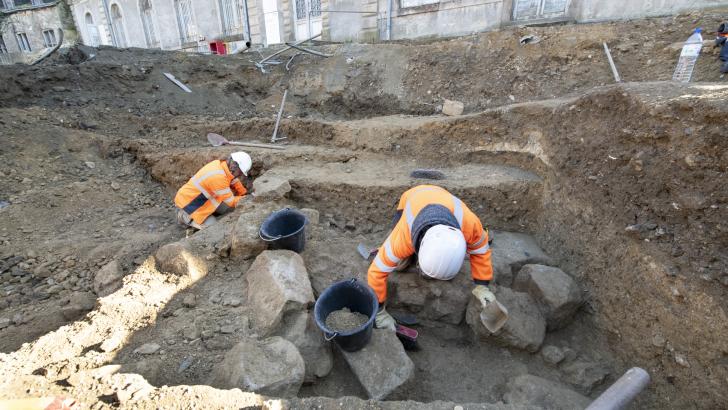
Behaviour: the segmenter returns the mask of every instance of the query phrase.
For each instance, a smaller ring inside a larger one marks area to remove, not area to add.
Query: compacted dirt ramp
[[[322,45],[334,58],[300,57],[291,69],[260,73],[244,55],[220,57],[156,51],[99,49],[90,61],[85,47],[66,50],[33,67],[0,67],[0,160],[0,340],[0,400],[59,396],[75,399],[81,408],[583,409],[629,368],[639,366],[650,372],[651,384],[637,399],[634,408],[725,408],[728,401],[728,333],[725,301],[728,288],[728,216],[726,108],[727,89],[708,51],[697,66],[695,84],[669,82],[679,43],[691,26],[719,24],[720,12],[621,23],[512,29],[449,40],[414,43]],[[356,246],[378,247],[387,236],[400,193],[418,184],[438,184],[460,198],[491,229],[494,276],[493,291],[511,315],[505,327],[494,335],[481,326],[467,262],[452,281],[425,280],[414,268],[390,274],[388,311],[416,316],[419,350],[406,351],[393,333],[377,329],[362,352],[345,352],[326,340],[312,317],[315,300],[329,285],[341,280],[365,281],[368,266]],[[211,227],[195,233],[175,223],[174,191],[210,160],[225,158],[238,147],[210,147],[204,136],[211,131],[236,141],[269,142],[284,89],[290,90],[279,132],[284,149],[244,148],[253,158],[251,190],[256,194]],[[304,251],[269,250],[257,231],[268,214],[289,206],[307,215]],[[612,84],[600,39],[609,40],[626,84]],[[444,97],[464,102],[465,114],[448,116],[441,114]],[[436,181],[411,177],[415,169],[434,169],[444,176]],[[185,94],[160,74],[171,71],[194,91]],[[544,41],[521,47],[517,39],[535,32]]]

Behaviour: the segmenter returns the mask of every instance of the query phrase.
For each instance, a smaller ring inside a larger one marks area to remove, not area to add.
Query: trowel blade
[[[489,332],[494,333],[498,332],[505,324],[509,317],[507,308],[497,301],[490,303],[481,311],[480,316],[481,322]]]
[[[213,147],[217,147],[226,144],[228,141],[222,136],[218,134],[214,133],[208,133],[207,137],[208,141]]]
[[[369,248],[365,245],[362,243],[358,244],[357,249],[358,253],[366,260],[371,260],[377,253],[377,249],[373,249]]]

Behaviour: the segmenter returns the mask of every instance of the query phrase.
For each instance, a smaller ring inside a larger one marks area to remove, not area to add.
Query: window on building
[[[39,6],[44,4],[43,0],[31,0],[31,4],[34,6]]]
[[[13,0],[12,3],[13,3],[15,8],[19,8],[28,7],[33,5],[32,0]]]
[[[244,32],[244,24],[245,18],[242,1],[240,0],[219,0],[223,30],[224,35],[240,34]]]
[[[10,10],[14,8],[15,6],[13,0],[2,0],[2,5],[4,9]]]
[[[93,17],[89,11],[85,15],[85,20],[86,28],[88,39],[87,39],[89,43],[87,45],[94,47],[98,47],[101,43],[100,34],[98,28],[94,23]]]
[[[152,8],[152,0],[140,0],[140,4],[141,16],[147,47],[151,48],[155,48],[159,47],[159,41],[158,41],[153,21]]]
[[[16,36],[18,43],[19,48],[24,52],[31,52],[32,50],[27,36],[26,33],[16,33]]]
[[[127,47],[127,43],[125,33],[123,22],[123,17],[121,11],[121,9],[118,4],[113,4],[110,9],[111,19],[111,27],[113,31],[114,37],[116,43],[115,46],[120,48]]]
[[[0,37],[0,54],[7,54],[8,52],[6,45],[4,41],[4,39],[1,34]]]
[[[516,20],[542,19],[558,17],[564,16],[569,6],[570,0],[515,0],[513,7],[513,19]]]
[[[197,30],[193,20],[191,1],[189,0],[175,0],[175,10],[182,44],[196,41],[197,34]]]
[[[311,18],[316,18],[321,16],[321,0],[295,0],[296,12],[296,20],[303,20],[309,18],[309,9]]]
[[[55,31],[53,30],[44,30],[43,32],[44,46],[47,48],[56,46],[58,44],[56,38]]]
[[[414,7],[432,4],[440,3],[440,0],[401,0],[401,8],[405,8]]]

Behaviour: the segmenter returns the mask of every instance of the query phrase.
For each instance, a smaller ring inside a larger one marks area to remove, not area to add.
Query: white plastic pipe
[[[635,367],[630,369],[594,401],[588,406],[586,410],[621,410],[626,408],[634,399],[650,382],[650,375],[642,368]]]

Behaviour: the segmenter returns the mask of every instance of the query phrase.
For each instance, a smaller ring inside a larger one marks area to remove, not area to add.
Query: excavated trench
[[[571,324],[546,336],[541,346],[556,346],[566,356],[560,364],[550,364],[547,355],[478,340],[464,320],[465,310],[457,301],[467,297],[467,267],[452,284],[425,283],[415,274],[392,275],[392,307],[420,316],[421,351],[408,354],[415,366],[415,376],[387,398],[425,402],[494,403],[506,399],[513,377],[531,373],[593,398],[628,367],[641,365],[653,375],[653,383],[637,405],[642,408],[718,408],[728,400],[722,387],[728,374],[725,304],[726,228],[724,224],[728,194],[723,185],[728,159],[723,128],[725,87],[717,85],[682,86],[652,82],[599,89],[580,97],[519,104],[454,118],[394,116],[339,122],[295,118],[284,120],[281,131],[288,137],[286,151],[250,150],[256,162],[255,176],[288,180],[291,190],[283,200],[250,203],[223,219],[217,227],[181,240],[192,275],[177,276],[159,268],[159,253],[147,259],[121,281],[117,291],[101,298],[89,315],[0,357],[3,373],[20,375],[17,382],[118,404],[121,396],[108,397],[137,383],[142,387],[129,394],[141,403],[192,391],[191,396],[205,394],[186,386],[210,384],[210,374],[242,336],[253,336],[254,321],[245,275],[255,256],[235,246],[236,233],[257,231],[261,216],[287,205],[314,210],[303,259],[316,296],[334,280],[364,276],[368,265],[356,252],[357,243],[378,244],[385,238],[395,201],[404,190],[423,181],[408,177],[413,168],[438,168],[448,177],[438,183],[460,197],[495,232],[494,255],[515,254],[528,239],[513,232],[531,235],[546,254],[542,263],[560,267],[584,289],[584,303]],[[170,194],[207,161],[224,156],[232,149],[198,148],[203,139],[198,142],[166,140],[150,141],[135,139],[114,141],[134,156],[153,178],[167,186]],[[334,349],[332,371],[300,388],[298,397],[367,396],[341,355]],[[239,140],[255,140],[270,128],[271,119],[219,120],[214,126],[183,116],[184,132],[200,136],[211,130]],[[496,267],[500,287],[508,288],[527,257]],[[141,374],[156,390],[137,380],[118,379],[104,372]],[[257,398],[237,396],[235,402],[261,405]],[[158,345],[150,355],[140,348],[150,343]]]

